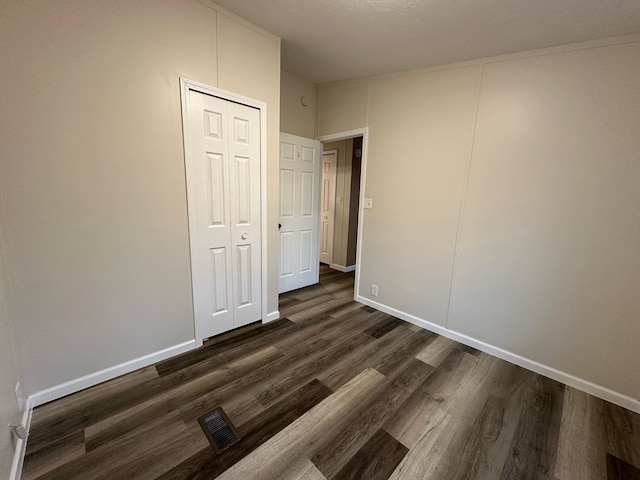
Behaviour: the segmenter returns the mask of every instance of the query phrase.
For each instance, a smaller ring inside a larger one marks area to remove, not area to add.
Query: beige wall
[[[287,133],[308,138],[316,139],[317,133],[317,117],[318,89],[316,85],[288,72],[281,71],[281,113],[280,117],[281,131]],[[303,96],[307,99],[308,105],[303,107],[301,100]]]
[[[477,86],[480,76],[481,66],[399,77],[372,82],[369,120],[370,134],[365,195],[373,200],[373,210],[364,210],[363,257],[361,275],[361,293],[369,292],[371,283],[379,285],[378,301],[441,325],[446,324],[446,319],[460,203],[470,151],[477,99]],[[368,258],[376,258],[375,262],[367,262]]]
[[[364,80],[320,86],[319,125],[320,136],[368,125],[370,136],[365,191],[375,204],[373,210],[365,210],[360,295],[369,298],[371,282],[380,285],[378,302],[636,399],[640,397],[639,375],[640,301],[636,288],[640,283],[640,224],[636,221],[640,206],[639,171],[640,145],[640,42],[612,44],[584,50],[581,45]]]
[[[324,84],[319,86],[318,123],[318,135],[322,136],[334,133],[343,132],[363,127],[367,122],[368,100],[369,81],[356,81],[352,82],[333,84]]]
[[[640,399],[640,349],[637,344],[640,337],[640,258],[638,254],[640,243],[640,43],[536,57],[485,66],[465,213],[456,263],[454,290],[449,321],[450,328],[607,387]]]
[[[0,249],[0,478],[9,478],[15,447],[15,438],[8,427],[9,424],[19,425],[21,421],[21,414],[18,408],[14,391],[19,378],[17,360],[14,350],[13,340],[13,326],[9,319],[8,306],[6,300],[5,284],[6,266],[1,257],[2,253]],[[0,232],[0,240],[2,237],[2,232]]]
[[[279,40],[194,0],[143,0],[114,2],[49,1],[10,2],[3,12],[2,39],[1,108],[8,120],[0,131],[0,185],[6,212],[6,254],[15,294],[10,298],[26,393],[31,393],[194,339],[179,84],[181,76],[267,102],[269,251],[277,251],[277,158],[279,123]],[[269,309],[278,309],[275,255],[269,256]]]

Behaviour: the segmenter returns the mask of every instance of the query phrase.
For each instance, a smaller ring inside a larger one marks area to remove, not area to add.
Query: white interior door
[[[261,319],[260,138],[260,115],[257,109],[190,90],[188,106],[188,147],[186,151],[186,166],[193,291],[197,338],[202,339]]]
[[[336,178],[337,156],[337,150],[323,152],[322,159],[322,178],[321,201],[321,211],[320,216],[321,220],[320,233],[320,261],[330,265],[333,263],[333,250],[335,206]]]
[[[280,137],[280,170],[279,229],[280,245],[279,294],[284,292],[314,284],[319,281],[318,239],[320,192],[321,142],[281,132]]]

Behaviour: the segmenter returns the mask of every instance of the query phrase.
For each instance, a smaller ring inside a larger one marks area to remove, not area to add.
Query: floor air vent
[[[199,418],[198,420],[213,448],[215,452],[219,454],[239,441],[240,437],[235,428],[220,406],[213,411]]]

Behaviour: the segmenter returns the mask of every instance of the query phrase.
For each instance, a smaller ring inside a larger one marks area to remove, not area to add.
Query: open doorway
[[[356,137],[323,143],[323,158],[320,219],[321,223],[320,234],[320,262],[329,266],[330,268],[344,272],[354,272],[356,268],[357,237],[363,136]]]
[[[340,307],[343,303],[356,298],[359,280],[359,264],[362,229],[363,187],[366,169],[366,151],[368,128],[364,128],[318,138],[318,146],[322,159],[319,170],[317,203],[318,207],[316,243],[318,283],[308,283],[304,286],[280,289],[280,317],[287,317],[306,307],[311,309],[308,314],[325,312],[327,308]],[[287,178],[295,178],[286,162],[281,158],[280,219],[286,220],[283,208],[291,203],[290,195],[286,194]],[[280,227],[281,246],[280,277],[291,276],[282,260],[291,255],[283,255],[286,237],[291,229],[281,222]],[[323,227],[324,213],[331,214],[332,228]],[[287,152],[286,145],[281,145],[281,157]],[[334,175],[332,180],[324,176],[330,172]],[[295,158],[295,149],[287,148],[294,153],[288,156]],[[324,162],[325,152],[329,163],[328,167]],[[293,187],[293,199],[298,198]]]

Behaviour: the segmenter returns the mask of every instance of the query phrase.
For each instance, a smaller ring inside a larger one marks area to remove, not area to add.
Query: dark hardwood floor
[[[264,325],[252,325],[212,339],[200,348],[40,407],[34,410],[22,479],[30,479],[224,479],[482,479],[623,480],[640,479],[640,416],[577,390],[429,332],[353,301],[353,276],[322,267],[320,284],[280,296],[281,320]],[[221,404],[243,439],[219,456],[214,453],[196,419]]]

